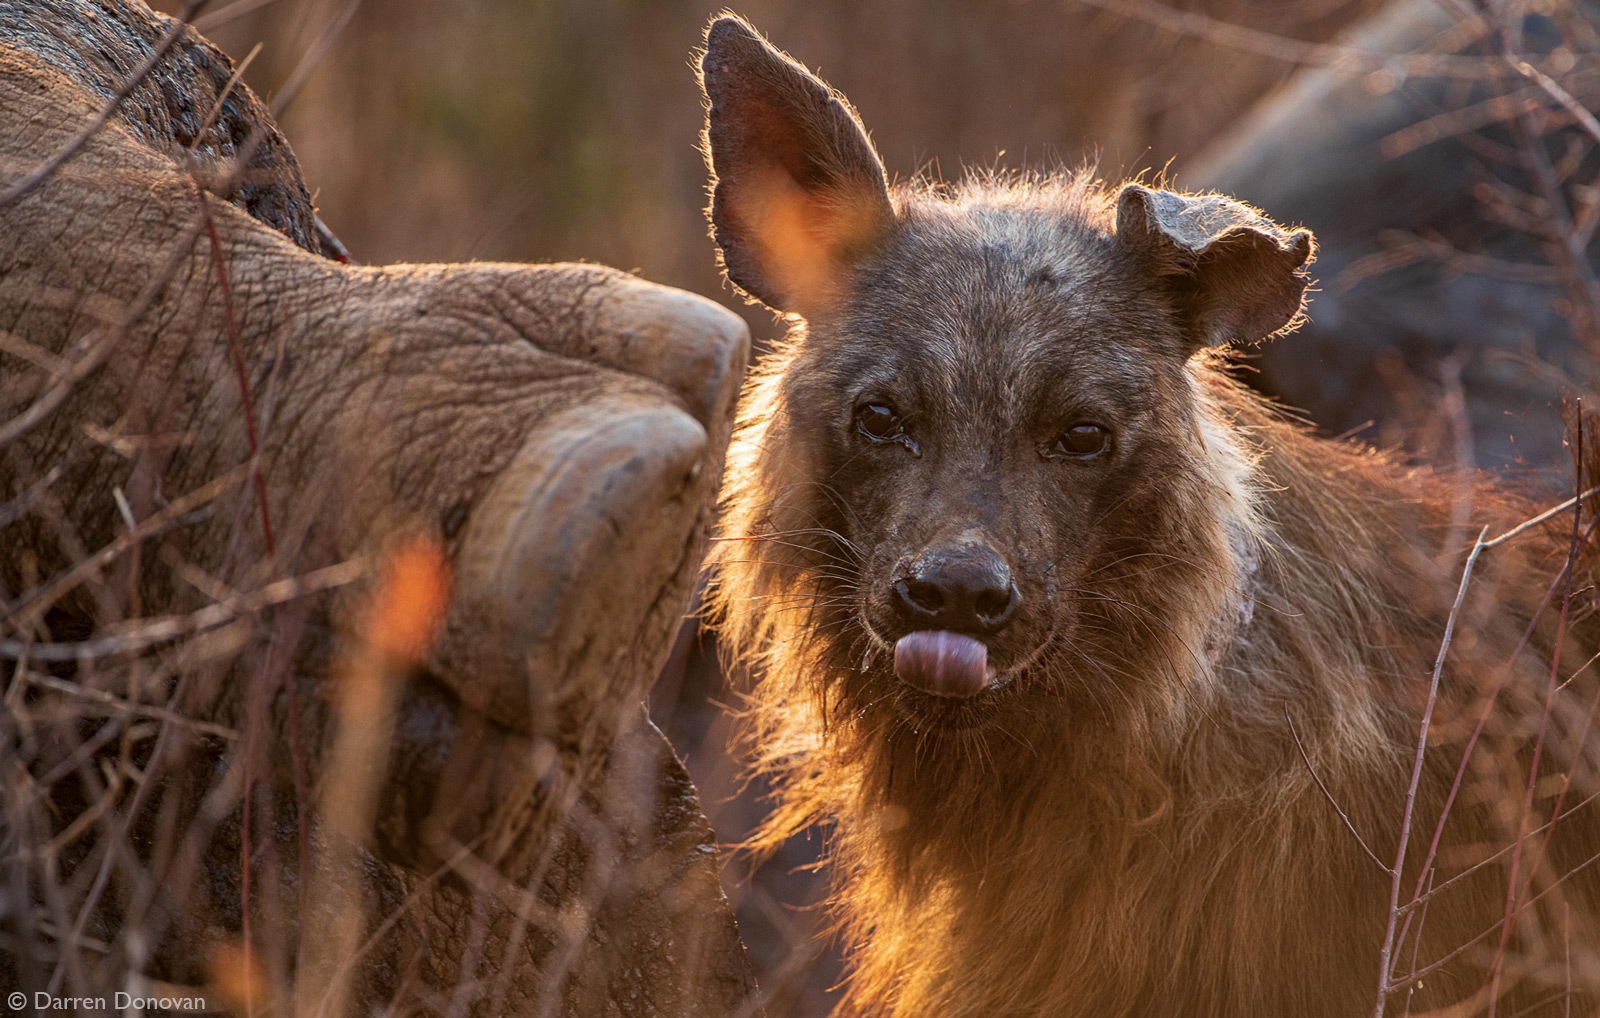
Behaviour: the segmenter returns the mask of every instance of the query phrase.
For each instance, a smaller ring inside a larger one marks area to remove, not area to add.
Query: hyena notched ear
[[[1304,269],[1313,256],[1312,236],[1308,230],[1285,230],[1245,204],[1219,195],[1182,195],[1129,183],[1118,193],[1116,213],[1117,239],[1172,296],[1184,328],[1187,355],[1204,346],[1219,346],[1231,340],[1255,343],[1291,325],[1299,315],[1308,278]]]
[[[700,79],[709,104],[705,142],[714,183],[710,216],[727,275],[739,287],[776,310],[805,312],[828,299],[846,266],[877,243],[893,218],[882,165],[847,101],[797,63],[773,48],[741,19],[723,15],[709,26]]]

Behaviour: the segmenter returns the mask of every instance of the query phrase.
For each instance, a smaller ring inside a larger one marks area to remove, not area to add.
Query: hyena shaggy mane
[[[1581,500],[1477,554],[1462,603],[1451,612],[1476,535],[1506,533],[1547,506],[1489,479],[1413,468],[1357,444],[1319,439],[1231,380],[1221,348],[1287,331],[1299,316],[1313,241],[1228,198],[1095,182],[1085,174],[890,185],[849,103],[733,16],[712,23],[702,61],[714,231],[729,279],[794,324],[749,383],[728,475],[723,539],[714,557],[717,610],[729,642],[750,657],[755,743],[782,790],[770,840],[817,821],[829,824],[836,907],[853,962],[844,1012],[896,1016],[1345,1016],[1451,1007],[1450,1014],[1590,1015],[1600,999],[1600,890],[1590,858],[1600,847],[1593,655],[1600,642],[1587,539],[1596,506]],[[1418,764],[1419,726],[1431,710],[1431,730]],[[1580,476],[1595,477],[1592,432]],[[1455,636],[1435,670],[1449,619]]]

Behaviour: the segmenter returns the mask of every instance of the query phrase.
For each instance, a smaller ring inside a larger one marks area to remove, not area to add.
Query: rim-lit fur
[[[722,538],[713,557],[714,612],[755,679],[749,705],[753,745],[780,798],[759,843],[770,845],[813,822],[830,825],[836,914],[854,963],[843,1011],[878,1016],[1327,1016],[1372,1013],[1418,725],[1468,547],[1481,527],[1501,534],[1542,507],[1483,478],[1416,470],[1359,445],[1318,439],[1231,380],[1223,344],[1258,342],[1298,320],[1312,240],[1227,197],[1095,183],[1091,174],[971,178],[954,186],[886,185],[882,166],[848,102],[736,18],[714,21],[703,58],[712,225],[730,281],[791,318],[793,329],[750,377],[727,474]],[[1499,1015],[1587,1014],[1600,984],[1596,793],[1593,553],[1564,571],[1594,506],[1559,515],[1481,554],[1443,667],[1399,894],[1439,889],[1397,929],[1394,1009],[1483,1008],[1486,972],[1498,969]],[[922,624],[908,612],[895,572],[953,539],[1005,563],[1017,594],[1007,623],[981,632],[994,682],[969,699],[937,697],[895,676],[892,646]],[[1081,421],[1112,440],[1087,458],[1055,445]],[[1588,434],[1581,477],[1594,483],[1600,438]],[[1534,902],[1506,928],[1509,885]]]
[[[949,718],[918,715],[891,670],[860,624],[864,529],[822,470],[831,407],[814,398],[849,339],[849,308],[794,329],[751,375],[728,467],[722,537],[714,552],[715,602],[725,637],[759,677],[750,696],[752,742],[781,795],[761,842],[769,845],[814,822],[831,822],[837,913],[854,965],[845,1011],[893,1015],[1352,1014],[1371,1006],[1390,879],[1361,848],[1313,778],[1313,769],[1380,859],[1393,858],[1420,708],[1468,538],[1482,526],[1503,531],[1536,509],[1477,480],[1436,475],[1352,444],[1315,439],[1228,378],[1220,357],[1203,352],[1165,376],[1168,435],[1178,453],[1112,524],[1127,531],[1073,585],[1108,598],[1071,642],[1056,641],[996,706],[948,706]],[[1477,708],[1567,554],[1569,515],[1485,556],[1462,619],[1472,647],[1452,656],[1415,828],[1428,839]],[[1089,232],[1108,229],[1111,195],[1085,180],[970,181],[949,196],[904,187],[895,194],[897,215],[926,231],[1026,207],[1079,217]],[[1443,956],[1494,921],[1503,898],[1504,868],[1488,867],[1431,904],[1418,964]],[[1479,800],[1455,805],[1439,882],[1504,841],[1505,815]],[[1489,740],[1509,760],[1537,717],[1538,653],[1523,655]],[[1471,955],[1424,980],[1429,1006],[1471,995],[1480,972]],[[1592,878],[1562,884],[1579,944],[1595,941]],[[1567,820],[1546,864],[1557,868],[1596,830],[1588,809]],[[1572,738],[1586,698],[1558,703],[1552,729]],[[1594,643],[1587,608],[1569,611],[1569,627]],[[1533,638],[1547,663],[1551,636],[1544,625]],[[1471,528],[1449,526],[1464,499]],[[1584,769],[1575,787],[1593,788],[1594,770]],[[1575,645],[1563,675],[1584,663]],[[1492,764],[1477,776],[1498,788]]]

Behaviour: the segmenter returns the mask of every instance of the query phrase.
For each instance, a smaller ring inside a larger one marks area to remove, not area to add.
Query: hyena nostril
[[[975,608],[978,617],[993,625],[998,625],[1008,619],[1019,599],[1015,585],[1008,585],[1004,590],[992,589],[981,592],[975,600]]]
[[[913,578],[898,581],[895,585],[895,592],[902,605],[908,606],[915,611],[935,616],[945,607],[946,598],[937,584]]]
[[[1009,621],[1020,598],[1007,566],[997,555],[986,550],[978,555],[969,551],[951,554],[925,556],[914,572],[894,583],[896,607],[903,620],[916,629],[944,629],[982,634],[996,632]]]

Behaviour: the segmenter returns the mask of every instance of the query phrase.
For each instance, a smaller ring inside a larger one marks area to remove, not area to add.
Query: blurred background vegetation
[[[589,259],[637,271],[645,277],[740,304],[718,277],[704,221],[705,171],[697,146],[703,115],[690,59],[706,24],[725,5],[697,0],[274,0],[236,3],[210,7],[199,27],[239,61],[261,45],[244,78],[269,101],[306,59],[318,60],[308,84],[280,116],[326,221],[360,262]],[[1296,66],[1166,31],[1114,10],[1063,0],[749,0],[736,10],[851,98],[864,118],[892,176],[957,175],[965,167],[1074,165],[1097,154],[1104,175],[1182,163]],[[1380,5],[1374,0],[1187,0],[1182,6],[1288,37],[1322,41]],[[747,313],[757,336],[774,333],[770,315]]]

